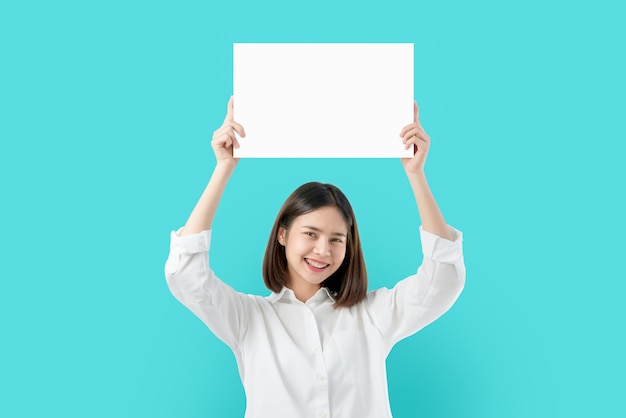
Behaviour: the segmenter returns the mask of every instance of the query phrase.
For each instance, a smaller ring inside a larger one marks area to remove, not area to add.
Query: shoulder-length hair
[[[294,220],[299,216],[313,211],[323,207],[337,207],[348,227],[345,257],[340,267],[329,277],[321,283],[321,287],[326,287],[334,297],[335,301],[334,307],[350,307],[360,302],[366,297],[367,289],[367,274],[355,216],[352,208],[346,196],[335,185],[311,182],[298,187],[287,199],[280,209],[270,234],[264,257],[262,271],[265,284],[267,288],[276,293],[280,292],[287,282],[288,276],[288,270],[285,249],[278,241],[279,228],[289,230]]]

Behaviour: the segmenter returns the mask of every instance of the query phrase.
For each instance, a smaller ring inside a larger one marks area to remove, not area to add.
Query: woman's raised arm
[[[239,144],[234,133],[236,131],[241,137],[245,137],[245,132],[243,126],[234,121],[234,101],[232,95],[228,103],[227,114],[221,127],[214,132],[211,143],[216,159],[216,165],[209,181],[204,191],[189,217],[184,227],[179,235],[182,236],[198,233],[210,229],[220,200],[227,184],[239,160],[233,157],[233,148],[238,148]]]
[[[419,120],[419,109],[417,103],[414,101],[414,122],[408,125],[403,128],[400,135],[403,139],[406,149],[410,146],[414,148],[414,154],[413,158],[402,158],[401,161],[413,191],[418,208],[423,230],[432,233],[448,240],[452,240],[452,235],[436,202],[430,190],[424,171],[424,167],[430,145],[430,138],[423,129]]]

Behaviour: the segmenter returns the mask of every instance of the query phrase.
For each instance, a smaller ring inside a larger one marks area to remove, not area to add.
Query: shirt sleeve
[[[375,325],[381,333],[388,353],[396,342],[413,334],[438,318],[452,306],[462,291],[465,281],[465,268],[462,250],[462,232],[448,226],[454,240],[447,240],[420,228],[423,256],[423,261],[416,274],[410,276],[399,282],[392,289],[382,288],[369,293],[365,301],[366,307]]]
[[[239,343],[244,332],[243,317],[246,311],[248,296],[244,294],[239,293],[216,277],[209,265],[209,251],[211,235],[211,229],[197,234],[186,235],[182,237],[178,236],[178,232],[171,231],[170,252],[165,265],[165,274],[168,287],[174,296],[204,322],[215,335],[234,350]]]

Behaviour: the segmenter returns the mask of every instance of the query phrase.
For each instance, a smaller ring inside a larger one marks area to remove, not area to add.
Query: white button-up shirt
[[[286,287],[280,292],[264,297],[239,293],[217,278],[209,266],[210,231],[181,237],[172,231],[170,253],[165,267],[167,283],[174,296],[200,318],[234,353],[246,395],[246,418],[380,418],[391,417],[387,388],[386,357],[395,343],[416,332],[442,315],[455,301],[463,288],[465,277],[461,232],[450,227],[454,239],[450,241],[420,229],[424,259],[416,274],[404,279],[391,289],[384,288],[369,292],[363,302],[349,308],[333,309],[333,296],[323,287],[305,303],[297,300],[293,292]]]

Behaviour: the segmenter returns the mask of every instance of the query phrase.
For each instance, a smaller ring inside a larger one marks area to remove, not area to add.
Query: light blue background
[[[162,276],[171,230],[182,225],[207,181],[214,163],[209,141],[213,131],[221,124],[232,87],[232,43],[237,42],[415,42],[415,96],[422,109],[420,117],[433,142],[426,170],[447,221],[465,232],[467,287],[456,305],[440,320],[395,347],[388,360],[390,397],[395,417],[625,417],[624,268],[624,116],[625,110],[624,9],[618,1],[491,1],[383,2],[115,1],[2,2],[0,6],[0,154],[2,261],[0,300],[0,417],[242,417],[245,399],[232,353],[170,294]],[[373,288],[390,285],[414,271],[420,261],[417,210],[398,160],[247,160],[240,163],[225,194],[215,222],[213,268],[239,291],[265,294],[259,267],[270,226],[282,201],[297,185],[310,180],[334,182],[349,196],[357,213]]]

